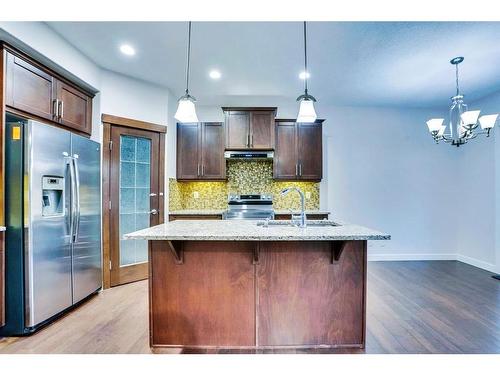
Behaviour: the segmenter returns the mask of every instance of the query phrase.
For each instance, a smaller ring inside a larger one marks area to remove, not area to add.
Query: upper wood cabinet
[[[92,96],[72,85],[51,71],[28,59],[6,50],[5,54],[6,60],[6,74],[5,103],[7,107],[24,113],[38,118],[45,119],[80,133],[91,134]]]
[[[274,123],[276,112],[276,107],[254,108],[250,108],[240,107],[236,108],[230,107],[223,107],[225,118],[225,148],[229,150],[267,150],[274,149]]]
[[[277,120],[275,125],[276,145],[273,167],[273,179],[284,180],[319,181],[322,179],[322,124],[323,120],[318,120],[314,123],[297,123],[293,120]]]
[[[226,172],[224,154],[224,124],[219,122],[207,122],[203,123],[177,123],[177,169],[176,176],[178,180],[222,180],[226,179]]]

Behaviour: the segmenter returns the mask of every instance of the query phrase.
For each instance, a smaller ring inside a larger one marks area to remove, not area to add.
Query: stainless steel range
[[[230,195],[228,201],[228,210],[223,214],[223,218],[227,220],[239,219],[242,220],[257,220],[274,219],[274,213],[272,195],[268,194],[244,194],[240,195]]]

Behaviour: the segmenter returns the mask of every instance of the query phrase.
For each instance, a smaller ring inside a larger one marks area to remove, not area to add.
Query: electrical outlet
[[[193,197],[196,199],[200,198],[199,197],[199,192],[198,191],[194,191],[193,193]]]
[[[312,198],[311,197],[311,192],[306,192],[305,194],[305,198],[308,199]]]

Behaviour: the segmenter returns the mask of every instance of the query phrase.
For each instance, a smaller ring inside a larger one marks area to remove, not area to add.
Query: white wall
[[[355,107],[341,107],[329,106],[320,100],[317,107],[319,117],[326,119],[324,126],[324,179],[321,184],[321,207],[332,211],[334,217],[372,227],[391,234],[391,241],[369,243],[370,259],[452,259],[457,258],[487,269],[500,268],[500,197],[500,132],[497,128],[492,139],[479,139],[459,149],[446,145],[434,145],[426,129],[425,122],[430,117],[443,115],[447,110]],[[100,114],[105,113],[168,125],[166,148],[167,178],[175,176],[175,114],[177,94],[167,89],[102,69],[41,22],[0,22],[0,28],[28,45],[34,50],[100,91],[94,100],[93,127],[92,139],[102,140]],[[273,97],[256,98],[235,98],[233,102],[220,105],[278,106],[278,118],[292,118],[296,117],[297,105],[293,100]],[[197,105],[198,115],[201,121],[221,121],[223,116],[220,107]],[[500,107],[500,93],[476,104],[486,112],[498,112]]]
[[[500,272],[500,209],[500,132],[497,126],[493,131],[491,138],[479,137],[460,148],[459,157],[459,174],[457,180],[459,186],[461,199],[458,203],[461,207],[457,209],[458,223],[458,244],[457,249],[458,259],[489,270],[495,272]],[[482,114],[500,113],[500,91],[486,98],[470,104],[470,109],[481,109]]]

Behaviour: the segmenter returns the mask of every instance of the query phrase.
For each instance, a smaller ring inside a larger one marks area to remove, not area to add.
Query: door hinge
[[[111,151],[113,148],[113,141],[109,141],[109,150]]]

